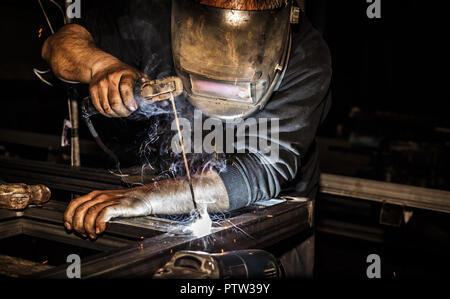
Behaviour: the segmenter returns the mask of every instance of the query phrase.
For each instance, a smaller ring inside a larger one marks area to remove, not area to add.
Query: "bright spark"
[[[197,217],[197,219],[188,226],[186,227],[185,231],[190,233],[197,237],[201,237],[211,234],[212,222],[207,212],[203,211],[200,216],[201,217]]]
[[[187,226],[186,230],[192,234],[197,237],[201,237],[211,234],[212,222],[208,214],[207,213],[203,213],[198,217],[196,217],[196,218],[192,223]]]

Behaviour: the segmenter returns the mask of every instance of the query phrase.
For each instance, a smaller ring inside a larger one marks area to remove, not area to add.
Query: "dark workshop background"
[[[448,24],[443,1],[382,1],[381,19],[370,19],[365,15],[368,4],[365,0],[336,1],[330,0],[307,1],[307,14],[315,26],[321,31],[331,50],[333,62],[333,78],[332,82],[333,106],[326,121],[318,134],[318,142],[321,152],[321,167],[324,172],[445,190],[450,190],[450,172],[449,168],[450,136],[448,64]],[[3,43],[0,49],[0,156],[16,157],[70,164],[69,148],[60,148],[63,120],[68,118],[66,94],[62,87],[51,88],[39,81],[33,73],[32,68],[47,69],[40,57],[40,50],[49,30],[37,1],[2,0],[0,4],[0,35]],[[438,219],[443,216],[419,211],[425,220],[421,220],[409,227],[386,229],[382,241],[375,242],[362,238],[349,238],[323,233],[317,233],[318,247],[318,277],[354,276],[364,264],[368,252],[378,250],[388,256],[389,264],[384,271],[394,278],[404,273],[412,273],[421,276],[439,276],[440,267],[434,265],[447,256],[445,252],[439,252],[438,248],[448,248],[448,225],[445,218],[444,230],[435,228],[435,224],[425,219]],[[103,155],[97,148],[85,127],[81,123],[82,165],[100,167]],[[348,209],[337,210],[345,217],[359,219],[358,209],[364,209],[364,203],[349,203]],[[62,25],[62,18],[57,9],[42,0],[56,29]],[[318,217],[328,217],[325,211]],[[430,236],[430,230],[438,233]]]

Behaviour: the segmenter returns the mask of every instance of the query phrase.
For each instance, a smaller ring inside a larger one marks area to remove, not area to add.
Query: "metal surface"
[[[43,184],[50,188],[72,192],[79,194],[84,194],[94,190],[118,189],[122,187],[121,179],[107,171],[103,170],[88,168],[72,169],[66,165],[29,160],[19,159],[15,159],[0,157],[0,176],[5,182],[12,183]]]
[[[287,201],[269,207],[259,206],[246,208],[239,214],[215,224],[211,234],[203,237],[197,237],[190,235],[176,235],[155,230],[136,223],[136,219],[124,219],[119,223],[111,223],[103,236],[95,241],[82,239],[65,231],[62,224],[62,219],[66,204],[59,202],[51,202],[40,208],[31,207],[21,212],[0,210],[0,239],[19,234],[24,234],[102,251],[101,253],[82,260],[81,268],[82,278],[100,277],[105,278],[132,277],[145,277],[150,278],[156,270],[167,262],[173,253],[181,249],[200,250],[212,252],[217,252],[253,248],[262,249],[302,233],[311,228],[312,224],[312,211],[313,205],[311,201]],[[62,265],[55,268],[36,274],[35,277],[46,278],[66,278],[66,265]]]
[[[0,276],[7,276],[11,277],[18,278],[28,275],[31,273],[37,273],[53,268],[52,266],[47,265],[18,258],[0,254]]]
[[[340,196],[367,200],[414,208],[450,213],[450,192],[441,190],[431,189],[412,186],[350,177],[328,174],[321,174],[321,193]]]

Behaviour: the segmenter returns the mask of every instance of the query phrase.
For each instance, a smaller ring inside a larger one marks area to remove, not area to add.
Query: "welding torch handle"
[[[140,79],[136,80],[134,87],[134,97],[138,104],[143,101],[150,103],[167,100],[172,96],[176,97],[183,92],[183,85],[181,79],[178,77],[168,77],[166,78],[142,82]],[[83,117],[89,117],[99,113],[95,107],[92,103],[91,99],[89,96],[83,99],[82,107]]]
[[[93,104],[90,97],[89,96],[84,98],[83,97],[81,108],[83,117],[89,117],[95,115],[99,113],[98,111]]]

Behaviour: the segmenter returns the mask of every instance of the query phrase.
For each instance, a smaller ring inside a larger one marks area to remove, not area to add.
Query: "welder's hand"
[[[138,108],[133,92],[134,85],[137,79],[141,77],[143,81],[150,80],[147,76],[141,72],[130,66],[117,60],[106,60],[96,63],[92,68],[92,77],[89,88],[92,102],[96,109],[105,116],[110,117],[124,117],[128,116]]]
[[[165,214],[169,215],[182,214],[188,214],[194,211],[193,199],[189,184],[185,178],[175,178],[160,181],[147,185],[124,190],[94,191],[71,201],[64,214],[64,225],[69,230],[74,230],[84,236],[94,238],[105,231],[107,222],[112,218],[119,217],[134,217],[155,214]],[[206,205],[209,212],[224,211],[229,208],[229,203],[227,191],[219,175],[214,171],[208,171],[191,177],[197,206]]]
[[[137,192],[138,188],[124,190],[94,191],[71,201],[66,210],[64,216],[64,224],[67,230],[74,230],[84,236],[88,236],[91,238],[96,238],[98,234],[105,232],[107,221],[115,217],[133,217],[151,214],[152,210],[145,192]]]

